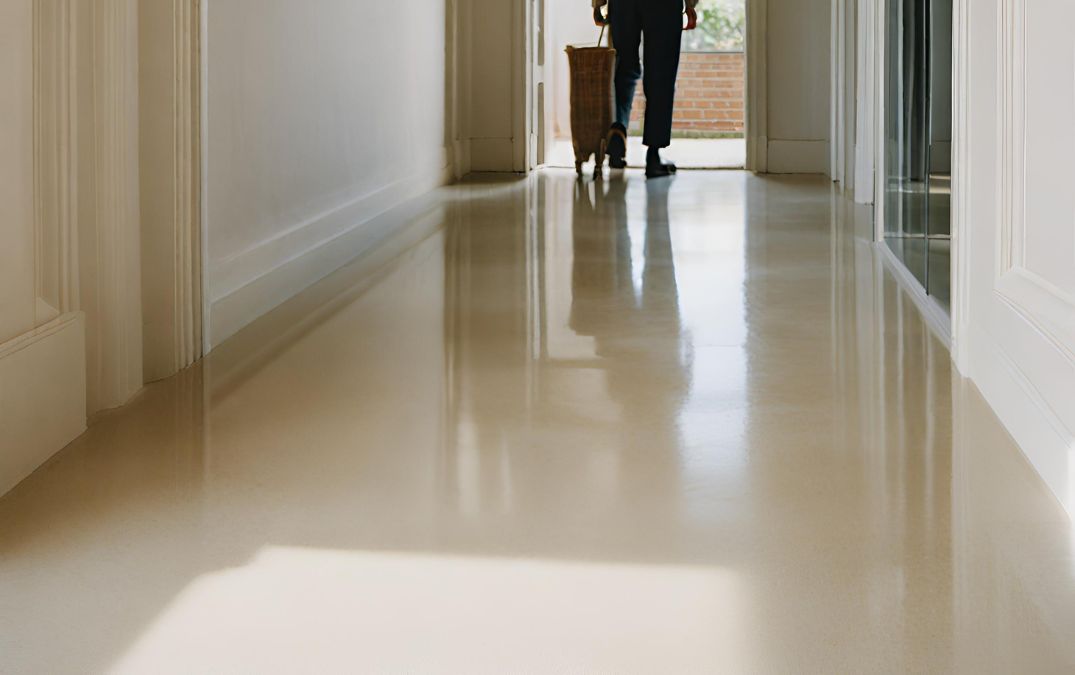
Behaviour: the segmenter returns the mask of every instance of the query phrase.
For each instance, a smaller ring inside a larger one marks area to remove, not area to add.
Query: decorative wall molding
[[[74,0],[37,0],[34,5],[34,149],[35,249],[36,290],[39,310],[37,320],[38,325],[52,320],[61,314],[77,311],[81,308],[80,294],[77,215],[78,211],[78,184],[77,105],[78,99],[77,18]]]
[[[999,243],[997,251],[995,293],[1025,321],[1034,326],[1071,364],[1075,365],[1075,297],[1028,268],[1026,245],[1028,221],[1027,208],[1027,97],[1027,0],[1001,0],[999,21],[998,76],[999,147],[998,168],[1000,178]]]
[[[1023,267],[1014,267],[997,282],[996,293],[1010,308],[1048,340],[1055,349],[1071,364],[1075,367],[1075,300],[1045,279]]]
[[[1001,182],[1000,201],[1000,245],[998,249],[997,271],[998,279],[1010,271],[1021,256],[1021,247],[1012,236],[1022,229],[1026,211],[1023,202],[1025,192],[1025,81],[1020,71],[1025,67],[1025,8],[1023,0],[1000,0],[999,36],[997,53],[999,74],[998,109],[1000,116],[999,134],[999,174]]]
[[[201,44],[202,24],[200,0],[173,0],[168,3],[142,3],[139,13],[140,55],[141,170],[143,311],[145,320],[144,368],[147,381],[162,379],[190,366],[203,355],[201,126],[202,112]]]

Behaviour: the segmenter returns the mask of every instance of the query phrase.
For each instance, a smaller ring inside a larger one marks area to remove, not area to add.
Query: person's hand
[[[687,17],[687,24],[685,28],[686,31],[691,31],[696,29],[698,24],[698,17],[696,8],[692,7],[687,7],[685,12]]]
[[[593,7],[593,17],[595,25],[600,27],[604,27],[608,25],[608,21],[607,17],[603,14],[600,7]]]

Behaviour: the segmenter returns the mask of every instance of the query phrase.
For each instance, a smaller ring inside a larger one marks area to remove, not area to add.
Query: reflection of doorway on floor
[[[700,30],[684,34],[683,51],[677,89],[673,143],[664,154],[682,168],[744,168],[746,159],[745,126],[745,0],[701,0],[699,6]],[[553,0],[549,5],[549,21],[554,61],[546,86],[551,95],[546,97],[546,165],[574,167],[574,156],[570,138],[569,75],[564,50],[567,45],[594,45],[598,36],[584,9],[580,16],[579,0]],[[633,166],[641,166],[646,155],[640,139],[646,102],[640,82],[632,118],[627,161]]]
[[[689,169],[732,169],[743,168],[745,164],[746,147],[744,138],[701,139],[677,138],[673,140],[672,146],[664,153],[667,159],[676,163],[679,167]],[[574,153],[570,139],[560,139],[554,143],[547,157],[547,165],[557,167],[574,168]],[[631,137],[629,141],[628,158],[631,167],[642,168],[645,157],[645,150],[639,137]]]

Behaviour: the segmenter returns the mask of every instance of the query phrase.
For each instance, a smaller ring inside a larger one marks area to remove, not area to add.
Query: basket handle
[[[601,30],[597,44],[598,48],[602,46],[602,43],[605,39],[606,30],[609,34],[608,39],[609,46],[611,47],[611,32],[609,28],[610,27],[611,3],[610,3],[601,23],[599,25],[601,26]],[[599,15],[600,10],[599,6],[594,8],[595,18]]]

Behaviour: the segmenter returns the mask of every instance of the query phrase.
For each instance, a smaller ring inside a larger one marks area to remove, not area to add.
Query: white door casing
[[[203,296],[202,174],[202,12],[203,0],[177,0],[167,3],[142,0],[138,18],[139,46],[139,119],[142,275],[142,300],[145,380],[152,381],[166,378],[189,366],[203,355],[205,341]]]
[[[747,35],[746,40],[746,83],[744,100],[746,108],[746,170],[758,173],[768,173],[768,46],[767,35],[768,13],[768,0],[746,0]]]
[[[860,0],[856,5],[856,34],[855,66],[856,80],[855,159],[854,198],[856,202],[866,204],[874,202],[874,176],[876,139],[877,69],[878,52],[877,43],[877,28],[878,0]]]

